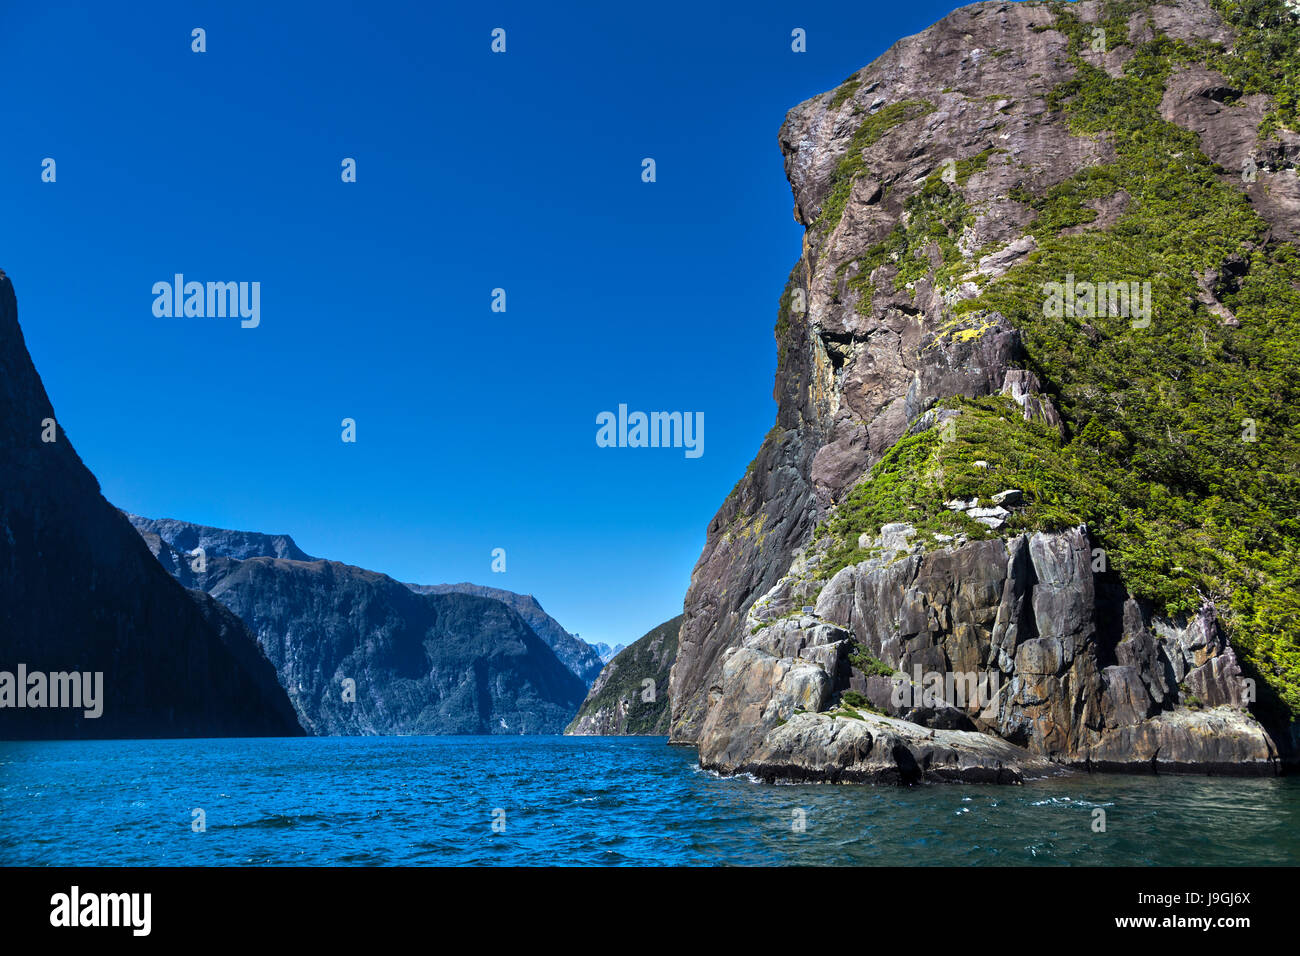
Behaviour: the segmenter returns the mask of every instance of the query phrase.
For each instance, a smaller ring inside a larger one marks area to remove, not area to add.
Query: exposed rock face
[[[102,497],[97,481],[81,461],[61,428],[53,425],[54,412],[26,348],[18,322],[14,291],[9,279],[0,277],[0,670],[12,672],[20,662],[31,672],[103,671],[103,714],[92,720],[79,709],[0,710],[0,738],[150,737],[299,735],[303,732],[270,664],[240,621],[205,595],[188,592],[162,570],[126,519]],[[56,440],[42,441],[46,429]]]
[[[216,528],[170,519],[153,519],[128,514],[127,518],[142,536],[156,535],[175,549],[188,555],[200,548],[206,554],[219,555],[239,560],[254,557],[271,557],[302,561],[315,560],[300,549],[289,535],[273,535]]]
[[[592,686],[577,715],[565,730],[566,735],[667,735],[670,714],[668,692],[670,670],[676,657],[678,636],[682,620],[681,615],[658,626],[616,655],[605,668]]]
[[[841,704],[839,709],[871,723],[870,709],[916,726],[904,739],[919,768],[927,769],[910,742],[926,738],[952,750],[963,772],[945,763],[935,779],[999,779],[993,769],[1013,780],[1047,763],[1110,770],[1189,770],[1275,774],[1279,755],[1266,730],[1243,710],[1246,682],[1209,609],[1180,624],[1160,619],[1123,591],[1113,575],[1093,573],[1091,544],[1082,528],[1068,532],[979,541],[936,550],[885,549],[880,557],[841,569],[819,594],[813,615],[789,608],[787,617],[770,618],[789,606],[780,584],[756,608],[741,646],[726,651],[699,742],[702,767],[770,776],[837,780],[906,779],[897,768],[877,766],[882,752],[866,761],[852,749],[867,726],[846,735],[841,721],[825,719],[836,697],[858,695],[859,704]],[[785,725],[801,712],[820,721],[802,721],[796,735]],[[1009,744],[986,749],[974,730]],[[810,746],[801,765],[799,743]],[[929,739],[919,727],[941,732]]]
[[[1019,783],[1028,778],[1048,776],[1061,771],[1050,762],[994,737],[969,731],[929,730],[909,722],[872,714],[844,716],[800,712],[767,734],[757,749],[737,762],[728,754],[711,758],[705,766],[725,773],[749,773],[767,782],[798,781],[905,784],[928,782]]]
[[[1037,251],[1026,229],[1036,213],[1011,195],[1043,193],[1087,166],[1115,159],[1107,137],[1075,135],[1048,103],[1048,94],[1075,75],[1051,6],[993,2],[962,8],[917,36],[902,40],[840,88],[791,109],[779,134],[797,220],[806,226],[803,252],[789,279],[778,326],[777,421],[750,467],[714,517],[687,594],[678,656],[672,671],[671,741],[698,745],[703,767],[764,776],[847,780],[908,777],[899,767],[923,761],[906,733],[869,715],[871,706],[942,733],[996,735],[992,752],[964,737],[941,743],[982,768],[1036,766],[1042,761],[1093,768],[1276,772],[1278,753],[1270,736],[1244,710],[1242,673],[1208,606],[1190,621],[1161,621],[1112,575],[1095,574],[1087,529],[969,542],[959,538],[928,554],[894,534],[882,558],[843,569],[819,593],[812,531],[902,436],[942,424],[949,412],[932,407],[942,398],[1006,395],[1020,405],[1026,419],[1064,429],[1063,418],[1025,363],[1019,332],[998,313],[980,314],[977,328],[956,318],[952,306],[979,293],[977,279],[999,276]],[[962,262],[953,270],[937,242],[929,246],[930,269],[899,284],[901,263],[872,256],[911,214],[907,205],[948,162],[968,165],[948,179],[971,213],[956,244]],[[1189,71],[1171,79],[1162,115],[1198,132],[1207,153],[1232,171],[1259,125],[1264,105],[1247,97],[1240,115],[1214,98],[1215,77]],[[947,674],[976,672],[998,679],[992,706],[965,707],[943,697],[890,706],[895,681],[853,666],[849,657],[866,653],[890,668]],[[1282,133],[1283,148],[1250,192],[1256,211],[1282,235],[1300,220],[1290,134]],[[1182,0],[1133,15],[1129,27],[1136,41],[1149,18],[1172,39],[1231,41],[1231,33],[1203,0]],[[1015,507],[1017,490],[989,510],[961,501],[961,510],[997,532]],[[1125,211],[1127,195],[1100,200],[1090,229],[1109,227]],[[871,702],[846,708],[864,719],[825,717],[847,691]],[[1122,45],[1098,59],[1113,76],[1133,54]],[[1101,4],[1085,0],[1068,6],[1085,24],[1100,20]],[[892,732],[911,756],[893,762],[879,748]],[[844,163],[859,160],[856,172],[846,180]]]
[[[539,637],[553,650],[560,661],[589,687],[598,677],[604,665],[600,654],[595,648],[571,634],[546,612],[534,596],[517,594],[506,590],[467,583],[434,585],[407,585],[417,592],[433,594],[461,593],[472,594],[501,601],[521,616]]]
[[[1062,424],[1060,416],[1050,399],[1041,393],[1041,386],[1036,375],[1029,370],[1008,370],[1000,393],[1008,396],[1020,405],[1027,420],[1044,422],[1059,429]]]
[[[990,164],[969,185],[992,197],[973,228],[980,242],[1017,240],[1032,212],[1004,197],[1024,180],[1040,188],[1061,181],[1080,166],[1105,156],[1105,146],[1072,136],[1061,124],[1041,123],[1046,92],[1066,78],[1063,36],[1031,30],[1053,22],[1048,8],[1013,4],[983,4],[958,11],[924,33],[899,42],[863,72],[856,91],[836,107],[830,94],[802,103],[788,114],[779,137],[795,199],[794,218],[812,228],[831,191],[834,174],[861,120],[853,110],[877,112],[887,103],[928,102],[936,108],[900,122],[864,151],[871,176],[851,191],[838,226],[826,234],[811,228],[790,284],[806,291],[806,311],[784,333],[776,378],[777,422],[748,472],[713,519],[687,595],[681,649],[673,674],[673,740],[695,743],[703,719],[708,688],[725,649],[738,643],[748,604],[779,581],[831,501],[867,471],[936,399],[953,395],[979,396],[999,393],[1018,353],[1018,334],[999,320],[977,338],[950,338],[938,334],[950,314],[942,293],[923,277],[913,292],[877,293],[868,314],[858,311],[856,296],[844,297],[843,272],[892,229],[916,184],[948,158],[959,159],[984,151],[996,126],[1004,130],[1008,161]],[[981,101],[942,91],[954,86],[953,73],[974,75],[989,95]],[[1029,75],[1040,74],[1031,91],[1024,88]],[[1000,60],[987,51],[1010,49]]]
[[[453,590],[426,594],[378,573],[326,560],[289,560],[263,555],[240,560],[219,552],[225,542],[247,554],[250,547],[293,545],[289,538],[207,529],[203,571],[195,572],[195,559],[150,530],[140,532],[163,565],[181,580],[205,591],[249,625],[272,663],[305,728],[315,735],[401,734],[558,734],[581,702],[586,687],[514,610],[498,599]],[[176,540],[197,540],[184,522],[152,522],[148,525],[176,535]]]
[[[1167,85],[1161,108],[1162,118],[1197,132],[1203,152],[1226,169],[1240,172],[1245,164],[1253,160],[1256,165],[1253,181],[1244,185],[1254,207],[1272,226],[1277,236],[1294,241],[1300,236],[1300,178],[1293,174],[1300,155],[1300,135],[1284,129],[1277,131],[1277,143],[1263,149],[1257,133],[1266,114],[1272,107],[1271,98],[1261,93],[1234,99],[1231,103],[1224,102],[1225,95],[1237,95],[1223,76],[1200,65],[1189,65],[1173,76]]]

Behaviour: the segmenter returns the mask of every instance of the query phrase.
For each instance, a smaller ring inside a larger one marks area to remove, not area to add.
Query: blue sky
[[[292,535],[306,551],[426,584],[467,580],[534,594],[563,625],[591,641],[628,642],[679,611],[709,521],[773,424],[776,302],[802,242],[776,139],[784,114],[949,12],[951,2],[810,4],[276,4],[272,3],[8,4],[1,33],[0,264],[14,281],[28,345],[66,432],[114,505],[141,514]],[[151,287],[178,272],[189,280],[261,282],[261,325],[244,330],[236,318],[155,318]],[[596,416],[623,403],[633,410],[703,412],[705,450],[597,448]],[[341,182],[342,158],[357,159],[357,183]],[[506,573],[490,572],[492,548],[506,549]],[[192,28],[206,29],[207,53],[191,52]],[[791,52],[793,28],[807,30],[807,53]],[[641,182],[642,158],[655,158],[657,182]],[[506,53],[489,50],[494,27],[506,29]],[[491,312],[492,289],[506,289],[506,313]],[[357,442],[341,441],[343,418],[356,419]],[[56,160],[56,182],[40,181],[45,157]]]

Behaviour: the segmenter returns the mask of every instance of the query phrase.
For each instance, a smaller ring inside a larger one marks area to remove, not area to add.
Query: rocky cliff
[[[670,670],[676,657],[678,635],[682,619],[680,615],[652,630],[614,656],[593,684],[577,715],[565,730],[566,735],[667,735],[670,715],[668,692]]]
[[[0,272],[0,671],[12,673],[23,663],[29,673],[103,672],[102,716],[87,719],[82,708],[0,709],[0,738],[42,738],[300,735],[302,730],[271,665],[240,621],[206,595],[188,592],[163,571],[126,519],[101,496],[97,481],[80,460],[56,417],[21,335],[12,283]]]
[[[961,9],[788,115],[779,138],[805,243],[778,307],[777,423],[714,519],[692,577],[671,684],[671,740],[698,745],[704,767],[776,777],[843,779],[997,778],[1062,764],[1097,768],[1272,772],[1292,749],[1300,697],[1298,356],[1289,344],[1300,330],[1299,180],[1300,23],[1280,0],[1080,3],[983,3]]]
[[[301,553],[288,536],[263,535],[132,517],[133,522],[162,566],[188,586],[201,589],[247,624],[270,659],[305,728],[315,735],[400,734],[559,734],[582,700],[586,684],[571,672],[519,614],[501,600],[457,590],[426,592],[372,571],[320,559],[293,560],[275,556],[281,552]],[[204,547],[201,563],[189,547]]]
[[[312,557],[301,550],[289,535],[239,531],[210,527],[172,519],[152,519],[127,513],[126,518],[147,541],[151,535],[167,542],[172,549],[194,557],[193,552],[201,550],[205,554],[218,555],[238,560],[254,557],[270,557],[301,561],[313,561]]]

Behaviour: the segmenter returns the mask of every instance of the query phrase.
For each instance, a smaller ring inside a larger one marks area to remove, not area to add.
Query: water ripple
[[[1066,775],[1015,786],[768,786],[747,778],[725,778],[698,769],[693,752],[653,738],[340,738],[0,743],[0,865],[694,865],[1295,864],[1300,861],[1300,780]],[[192,830],[195,809],[204,810],[206,830]]]

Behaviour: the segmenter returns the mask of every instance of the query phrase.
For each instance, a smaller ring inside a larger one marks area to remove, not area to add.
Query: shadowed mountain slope
[[[18,326],[16,299],[11,282],[0,273],[0,670],[14,672],[18,664],[42,673],[84,671],[103,673],[103,714],[91,720],[79,709],[0,709],[0,738],[37,738],[297,735],[303,732],[270,664],[240,621],[207,596],[188,592],[160,567],[128,521],[101,496],[97,481],[80,460],[56,418]]]

